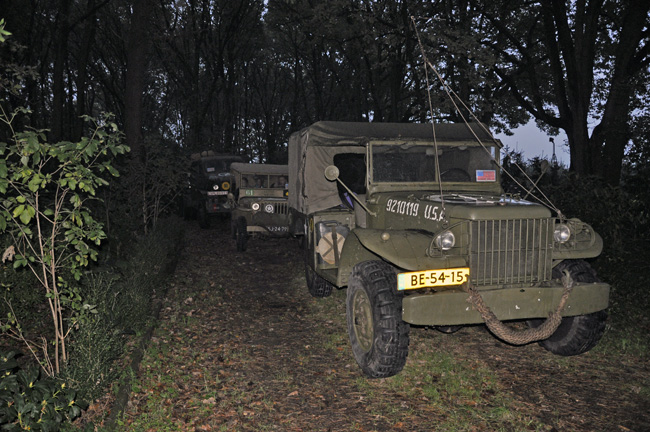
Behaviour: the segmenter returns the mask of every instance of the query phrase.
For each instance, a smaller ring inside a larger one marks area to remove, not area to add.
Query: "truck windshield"
[[[229,171],[231,163],[236,162],[242,162],[242,159],[239,157],[234,157],[232,158],[217,158],[207,159],[204,163],[204,168],[207,173],[225,173]]]
[[[437,182],[436,169],[435,147],[431,144],[424,145],[420,144],[405,143],[398,145],[372,145],[373,182]],[[488,146],[488,151],[480,146],[455,145],[457,146],[438,145],[438,160],[440,168],[440,177],[443,182],[496,182],[496,166],[493,161],[496,153],[494,146]]]

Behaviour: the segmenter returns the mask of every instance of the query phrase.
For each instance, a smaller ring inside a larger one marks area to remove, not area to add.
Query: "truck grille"
[[[479,220],[470,222],[470,279],[476,286],[485,285],[525,283],[532,283],[550,280],[552,268],[552,241],[553,219],[517,219],[515,220]]]

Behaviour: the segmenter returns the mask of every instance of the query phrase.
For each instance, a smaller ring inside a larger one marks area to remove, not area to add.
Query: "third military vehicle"
[[[198,217],[199,225],[203,228],[209,228],[212,217],[217,215],[228,216],[231,210],[227,197],[231,186],[232,180],[230,172],[230,165],[234,162],[243,162],[243,158],[237,155],[221,154],[210,151],[205,151],[192,154],[189,174],[187,189],[183,195],[181,207],[184,215],[192,213]]]

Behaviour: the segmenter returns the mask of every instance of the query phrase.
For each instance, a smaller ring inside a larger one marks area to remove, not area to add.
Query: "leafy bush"
[[[76,400],[76,392],[70,388],[63,382],[49,377],[41,378],[41,370],[36,367],[25,369],[20,369],[15,358],[16,353],[12,351],[7,353],[0,353],[0,405],[0,421],[3,430],[27,430],[58,431],[63,423],[69,422],[80,415],[85,403]]]
[[[67,361],[66,339],[70,333],[70,323],[75,324],[77,314],[82,313],[83,301],[75,287],[82,274],[82,269],[97,258],[97,247],[105,237],[102,224],[94,219],[86,203],[94,199],[97,189],[108,184],[103,175],[119,175],[111,164],[114,156],[128,151],[128,147],[120,144],[121,136],[109,115],[96,119],[86,117],[91,132],[77,143],[64,141],[56,143],[47,143],[45,131],[15,131],[14,123],[19,115],[28,115],[30,111],[21,107],[8,114],[0,104],[0,124],[7,129],[11,139],[0,144],[0,231],[11,238],[11,245],[3,252],[3,259],[13,260],[14,268],[27,267],[42,287],[49,306],[54,336],[53,347],[38,354],[39,349],[23,335],[18,318],[12,312],[2,324],[2,330],[25,343],[48,375],[54,376]],[[39,339],[44,339],[48,332],[42,332]],[[51,350],[55,360],[50,361]]]

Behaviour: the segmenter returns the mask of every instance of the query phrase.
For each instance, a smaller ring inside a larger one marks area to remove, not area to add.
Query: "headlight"
[[[216,184],[212,186],[213,190],[219,190],[219,185]]]
[[[251,207],[254,211],[258,211],[260,208],[260,204],[257,202],[256,202],[252,204]]]
[[[555,226],[554,233],[554,238],[555,242],[562,244],[567,242],[571,236],[571,231],[567,224],[559,224]]]
[[[438,248],[443,251],[451,249],[455,244],[455,238],[454,234],[450,231],[446,231],[439,234],[435,239],[435,243]]]
[[[274,212],[274,208],[273,204],[266,204],[264,210],[268,213],[272,213]]]

